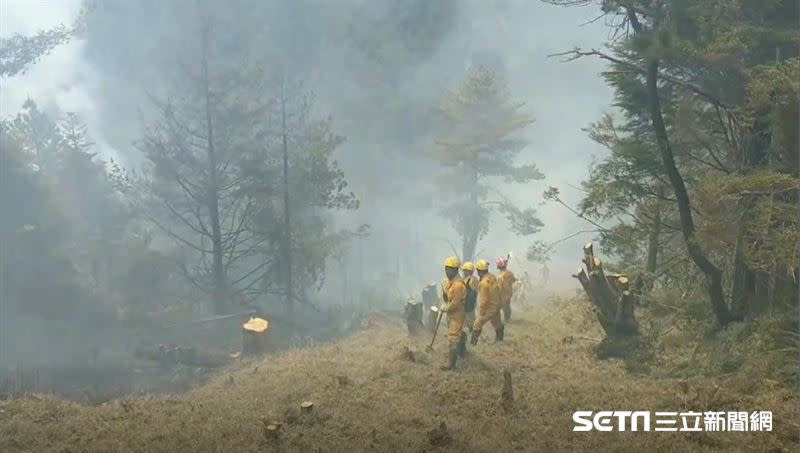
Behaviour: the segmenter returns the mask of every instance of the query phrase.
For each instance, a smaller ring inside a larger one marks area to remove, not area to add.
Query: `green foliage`
[[[69,150],[61,147],[64,141],[55,127],[47,129],[50,136],[29,134],[43,124],[53,125],[48,118],[37,110],[33,101],[27,103],[25,112],[13,120],[0,123],[0,185],[0,210],[14,215],[2,216],[0,223],[0,240],[4,245],[5,256],[1,261],[7,286],[9,301],[15,308],[12,312],[24,313],[46,319],[67,319],[77,310],[83,310],[99,304],[78,265],[86,265],[86,260],[75,250],[82,245],[85,229],[73,224],[62,204],[64,194],[74,192],[75,187],[67,184],[68,179],[64,177],[70,167],[51,161]],[[53,153],[36,153],[44,148]],[[53,173],[43,171],[42,167],[52,169]]]
[[[4,39],[0,45],[0,77],[13,76],[24,73],[43,56],[47,55],[58,46],[68,42],[75,31],[63,25],[60,25],[52,29],[39,31],[35,36],[27,36],[16,34]]]
[[[600,2],[604,11],[621,19],[620,25],[636,28],[636,33],[621,34],[611,47],[612,69],[603,76],[615,90],[615,106],[622,110],[621,120],[608,114],[588,129],[591,138],[608,149],[609,154],[592,167],[589,179],[582,184],[586,194],[579,207],[579,214],[593,220],[619,223],[600,232],[603,250],[627,264],[642,267],[656,237],[661,280],[663,284],[697,280],[696,270],[677,264],[684,261],[681,243],[674,242],[680,227],[672,192],[654,140],[643,79],[646,57],[658,56],[662,79],[658,89],[669,139],[679,172],[687,185],[698,239],[703,249],[717,263],[731,263],[736,252],[742,252],[748,269],[758,274],[759,286],[771,275],[785,283],[797,278],[798,261],[797,180],[798,94],[798,32],[793,18],[798,13],[797,5],[786,1],[708,0],[697,2],[671,1],[656,9],[647,1],[624,2],[609,0]],[[722,265],[726,278],[734,278],[731,265]]]
[[[438,146],[431,156],[449,171],[442,179],[446,204],[442,211],[462,238],[462,253],[468,260],[474,255],[477,243],[488,231],[492,211],[496,208],[509,220],[511,230],[517,234],[528,235],[538,232],[543,225],[533,209],[519,209],[507,201],[493,186],[499,180],[509,183],[523,183],[543,179],[543,175],[535,165],[516,165],[514,160],[528,143],[519,135],[534,119],[522,109],[525,105],[511,101],[506,84],[492,71],[480,65],[471,68],[462,84],[444,100],[439,110],[445,121],[445,126],[436,142]]]
[[[773,156],[779,167],[788,171],[800,168],[798,160],[798,144],[800,140],[798,124],[800,120],[800,113],[797,108],[800,103],[800,83],[797,76],[800,71],[800,58],[791,58],[774,65],[761,65],[754,68],[749,74],[747,90],[748,94],[747,103],[744,108],[744,116],[752,121],[758,111],[766,111],[772,139],[769,151]]]
[[[302,293],[307,289],[319,289],[324,282],[327,260],[341,254],[353,235],[369,234],[363,225],[358,232],[332,231],[328,215],[331,210],[357,210],[359,205],[333,155],[346,139],[333,131],[331,118],[314,118],[312,114],[313,96],[299,84],[289,84],[281,77],[270,94],[267,122],[269,126],[261,138],[266,144],[256,148],[261,151],[244,156],[241,165],[242,182],[239,188],[239,195],[249,197],[253,204],[253,211],[247,226],[253,233],[260,254],[270,259],[262,276],[259,290],[274,293],[283,292],[285,275],[281,255],[281,247],[285,238],[284,190],[288,190],[289,210],[291,230],[292,278],[297,293]],[[284,131],[287,139],[288,169],[288,188],[283,187],[283,141]],[[282,122],[284,115],[286,120],[285,130]]]
[[[550,253],[552,249],[550,244],[543,242],[545,241],[537,240],[531,243],[526,251],[526,258],[528,261],[540,263],[545,263],[550,261]]]

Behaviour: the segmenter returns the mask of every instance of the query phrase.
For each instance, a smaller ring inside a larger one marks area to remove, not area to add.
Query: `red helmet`
[[[496,260],[496,264],[497,268],[502,269],[506,267],[507,265],[507,259],[503,258],[499,258]]]

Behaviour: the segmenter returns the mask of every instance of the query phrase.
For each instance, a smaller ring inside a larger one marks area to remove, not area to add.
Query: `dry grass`
[[[564,303],[542,306],[520,315],[507,329],[507,343],[498,345],[489,340],[470,350],[470,358],[454,373],[438,371],[444,362],[445,340],[441,338],[432,357],[423,353],[426,338],[409,339],[400,323],[386,319],[374,319],[372,327],[340,343],[279,354],[257,363],[246,363],[222,373],[199,389],[180,396],[157,396],[116,401],[97,406],[85,406],[47,397],[31,397],[0,402],[0,452],[270,452],[450,451],[454,452],[561,451],[768,452],[795,451],[797,439],[797,394],[780,383],[756,380],[744,373],[685,379],[631,374],[620,361],[596,361],[591,339],[601,336],[582,304]],[[572,433],[571,413],[575,410],[679,410],[687,406],[697,410],[773,410],[776,423],[772,433]],[[503,368],[512,373],[517,410],[507,413],[500,404]],[[452,440],[439,447],[430,443],[444,437],[428,435],[444,421]],[[405,346],[410,346],[422,360],[416,363],[401,358]],[[301,413],[299,404],[307,399],[316,403],[311,413]],[[275,421],[282,423],[276,434],[266,434],[264,426]]]

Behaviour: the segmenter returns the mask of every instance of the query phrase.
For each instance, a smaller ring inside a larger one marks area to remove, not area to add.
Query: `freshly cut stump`
[[[251,356],[265,354],[268,350],[267,332],[269,324],[266,319],[255,317],[251,317],[247,322],[243,324],[242,355],[247,355]]]
[[[301,404],[301,408],[303,412],[309,412],[313,409],[314,405],[314,403],[310,401],[306,401],[302,403]]]

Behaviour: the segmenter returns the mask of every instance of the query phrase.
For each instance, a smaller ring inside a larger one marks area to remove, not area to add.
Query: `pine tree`
[[[461,238],[462,246],[461,255],[464,260],[473,260],[478,242],[488,231],[491,211],[495,208],[506,215],[514,232],[525,235],[534,234],[543,226],[533,209],[520,210],[507,200],[502,191],[495,188],[500,183],[525,183],[544,178],[535,165],[515,165],[515,159],[528,144],[519,134],[533,122],[533,118],[523,110],[524,104],[513,102],[504,81],[488,68],[477,66],[470,69],[463,84],[445,99],[440,109],[444,119],[444,129],[436,143],[438,148],[431,154],[448,172],[440,181],[447,204],[443,211]]]

